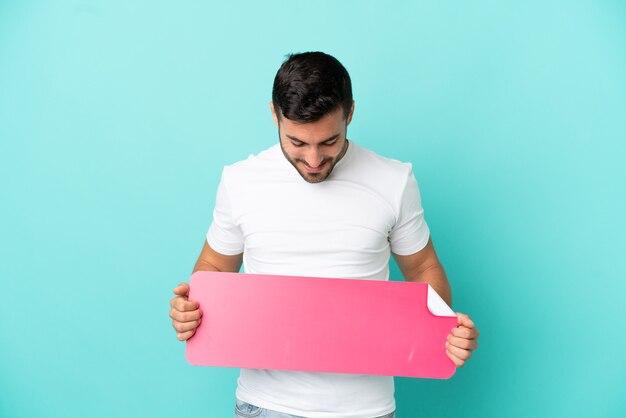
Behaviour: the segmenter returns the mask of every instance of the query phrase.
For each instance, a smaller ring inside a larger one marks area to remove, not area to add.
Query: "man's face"
[[[270,103],[275,122],[278,125],[281,149],[288,161],[293,165],[304,180],[310,183],[318,183],[323,181],[329,176],[337,162],[341,159],[347,150],[348,144],[346,136],[347,127],[351,120],[354,104],[347,119],[344,116],[343,107],[325,115],[319,121],[306,123],[298,123],[288,119],[283,116],[279,122],[274,111],[273,103]]]

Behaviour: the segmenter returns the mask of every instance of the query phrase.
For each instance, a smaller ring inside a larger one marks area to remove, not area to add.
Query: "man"
[[[245,160],[225,167],[218,190],[212,224],[194,270],[238,272],[242,264],[246,273],[385,280],[389,278],[389,258],[392,253],[406,281],[428,282],[451,306],[451,290],[445,273],[436,255],[424,217],[417,183],[410,164],[381,157],[347,139],[347,127],[352,119],[354,108],[350,78],[345,68],[334,58],[319,51],[292,55],[282,64],[275,78],[270,109],[279,133],[279,144]],[[241,369],[236,395],[236,416],[306,417],[393,417],[395,410],[393,377],[363,375],[251,369]],[[201,310],[196,302],[188,301],[189,284],[181,283],[174,291],[170,314],[179,340],[184,341],[192,337],[201,320]],[[467,315],[457,313],[458,325],[448,337],[447,356],[460,368],[477,346],[478,331]]]

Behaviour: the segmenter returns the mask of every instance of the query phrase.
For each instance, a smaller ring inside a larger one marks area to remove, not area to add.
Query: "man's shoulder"
[[[278,144],[276,144],[255,154],[250,154],[247,158],[224,166],[224,173],[227,173],[231,176],[242,176],[253,175],[257,172],[265,170],[269,167],[274,167],[279,162],[282,156],[280,148]]]
[[[397,159],[384,156],[379,154],[373,150],[358,144],[355,144],[355,164],[361,171],[370,173],[375,176],[381,175],[388,176],[395,176],[404,177],[412,172],[412,164],[409,162],[405,162]]]

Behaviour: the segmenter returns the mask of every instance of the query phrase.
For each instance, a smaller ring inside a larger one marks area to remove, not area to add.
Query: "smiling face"
[[[274,120],[278,128],[281,148],[284,155],[306,182],[317,183],[324,181],[330,174],[337,163],[345,154],[348,148],[347,127],[351,121],[354,108],[354,101],[349,114],[346,119],[344,111],[341,107],[325,115],[320,119],[314,122],[300,123],[290,120],[283,116],[278,120],[272,102],[270,106]]]

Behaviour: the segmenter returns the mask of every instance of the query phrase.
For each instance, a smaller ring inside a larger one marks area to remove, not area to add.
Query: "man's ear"
[[[355,106],[355,102],[353,99],[350,111],[348,117],[347,116],[346,126],[349,125],[352,119],[354,111]]]
[[[270,101],[270,108],[274,122],[278,128],[278,125],[279,127],[278,120],[273,103],[273,101]]]

